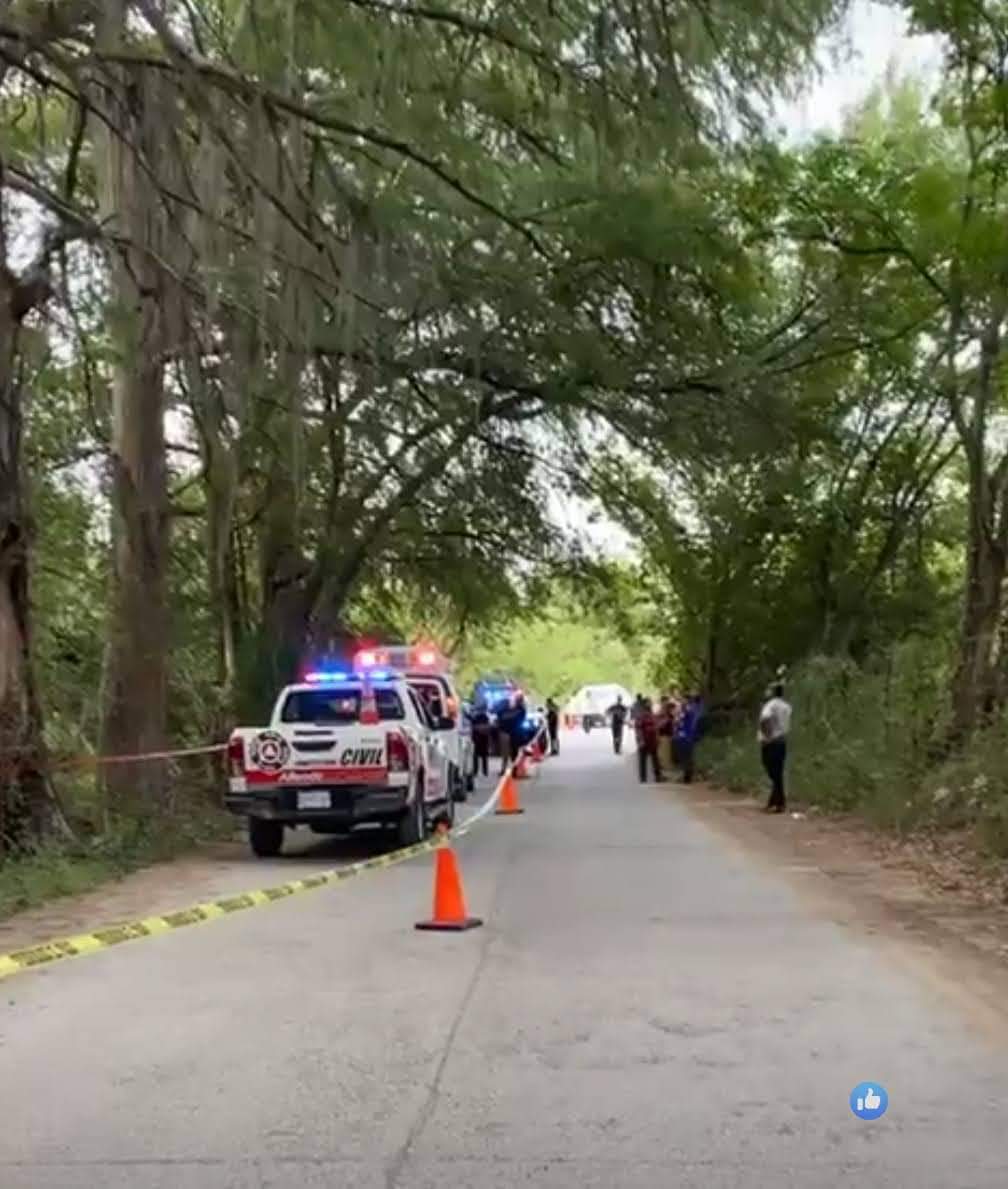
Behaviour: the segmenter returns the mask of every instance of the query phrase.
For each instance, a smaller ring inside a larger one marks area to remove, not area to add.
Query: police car
[[[365,673],[376,667],[391,669],[401,673],[409,685],[420,697],[427,708],[450,764],[450,785],[455,801],[464,801],[473,789],[475,781],[475,755],[470,722],[465,714],[448,658],[431,644],[422,643],[413,645],[401,644],[362,648],[353,658],[354,672]]]
[[[302,682],[285,687],[277,698],[268,726],[236,728],[228,742],[229,782],[225,803],[231,811],[247,818],[251,849],[259,857],[279,854],[287,828],[306,825],[319,834],[343,834],[365,823],[386,827],[400,846],[423,841],[435,821],[454,822],[452,762],[425,703],[401,674],[372,667],[365,674],[327,669],[308,672]]]

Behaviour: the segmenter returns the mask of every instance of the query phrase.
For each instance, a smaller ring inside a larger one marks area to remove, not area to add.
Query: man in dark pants
[[[658,755],[658,738],[657,725],[650,699],[645,699],[637,721],[637,742],[639,781],[643,783],[647,780],[648,759],[650,759],[656,782],[663,781],[663,776]]]
[[[782,684],[775,684],[770,691],[770,696],[761,710],[758,735],[761,748],[761,757],[764,769],[771,783],[771,791],[765,812],[784,813],[786,808],[784,777],[791,718],[791,706],[783,697],[784,692]]]
[[[623,703],[622,696],[618,694],[616,702],[608,710],[612,734],[614,754],[621,755],[623,734],[627,715],[627,706]]]
[[[501,771],[502,775],[513,758],[511,748],[511,744],[515,715],[515,707],[510,699],[500,701],[496,708],[496,722],[498,750],[501,762]]]
[[[559,713],[557,704],[553,698],[549,697],[546,703],[546,715],[550,754],[556,756],[559,752]]]
[[[485,704],[479,703],[474,708],[471,715],[471,723],[475,762],[475,774],[488,775],[491,727],[490,717]]]
[[[523,694],[519,693],[505,714],[499,716],[498,721],[502,729],[502,761],[501,774],[507,769],[509,763],[516,762],[522,749],[522,733],[526,717],[526,706]]]

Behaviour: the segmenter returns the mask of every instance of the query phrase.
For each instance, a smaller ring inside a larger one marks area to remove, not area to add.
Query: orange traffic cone
[[[424,931],[464,931],[483,925],[481,918],[468,917],[465,903],[460,874],[455,854],[446,843],[435,851],[435,871],[433,913],[431,920],[416,923],[415,928]]]
[[[499,815],[510,815],[524,813],[524,809],[520,806],[519,801],[517,785],[513,776],[509,771],[504,777],[498,806],[495,812]]]
[[[541,736],[536,736],[532,746],[531,753],[532,762],[535,764],[541,763],[545,757],[545,750]]]
[[[513,772],[515,779],[526,779],[529,775],[526,753],[523,749],[519,754],[514,765]]]

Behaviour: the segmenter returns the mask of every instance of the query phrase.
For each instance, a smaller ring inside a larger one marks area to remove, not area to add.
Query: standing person
[[[481,770],[484,776],[488,776],[488,770],[492,727],[488,710],[485,702],[479,702],[474,706],[470,719],[472,729],[475,764],[475,771],[478,776]]]
[[[657,724],[650,699],[645,699],[637,723],[639,780],[646,783],[648,759],[650,758],[656,782],[661,781],[663,776],[658,754],[658,741]]]
[[[519,693],[515,699],[507,720],[507,725],[510,762],[515,762],[520,754],[523,744],[523,733],[526,717],[526,706],[524,695]]]
[[[688,697],[679,717],[675,735],[678,763],[681,768],[683,783],[691,783],[694,775],[694,761],[695,749],[700,737],[704,709],[700,693],[693,693]]]
[[[769,688],[769,697],[760,712],[758,734],[763,766],[771,783],[771,792],[765,812],[784,813],[786,806],[784,775],[792,709],[784,697],[783,685],[778,683]]]
[[[642,694],[638,693],[635,697],[633,704],[630,711],[630,720],[636,735],[639,720],[643,712],[644,704],[645,700]]]
[[[657,715],[658,751],[659,761],[663,770],[675,767],[674,739],[677,717],[674,701],[671,693],[661,696]]]
[[[616,701],[607,711],[610,721],[614,754],[620,755],[622,751],[622,741],[628,710],[622,699],[622,695],[617,695]]]
[[[496,707],[496,722],[498,751],[501,762],[501,774],[503,775],[512,759],[511,748],[511,723],[514,712],[513,706],[510,699],[503,699]]]
[[[559,752],[559,708],[553,697],[549,697],[546,702],[546,717],[549,742],[550,754],[556,756]]]

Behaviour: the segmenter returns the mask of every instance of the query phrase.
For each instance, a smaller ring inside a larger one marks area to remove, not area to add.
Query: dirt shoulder
[[[987,1010],[987,1021],[1002,1033],[1008,1021],[1008,865],[984,863],[965,837],[949,833],[900,838],[880,833],[854,818],[827,816],[797,806],[785,815],[766,815],[759,804],[750,798],[703,785],[670,785],[667,792],[712,828],[795,884],[801,893],[838,924],[885,938],[892,956],[924,971],[947,994],[968,997],[971,1009]]]
[[[276,859],[257,860],[251,856],[244,838],[208,843],[173,860],[159,862],[77,895],[63,896],[0,921],[0,953],[120,923],[189,907],[197,903],[279,884],[321,870],[339,866],[377,853],[381,839],[359,836],[349,839],[323,838],[299,831],[285,846],[285,853]]]

